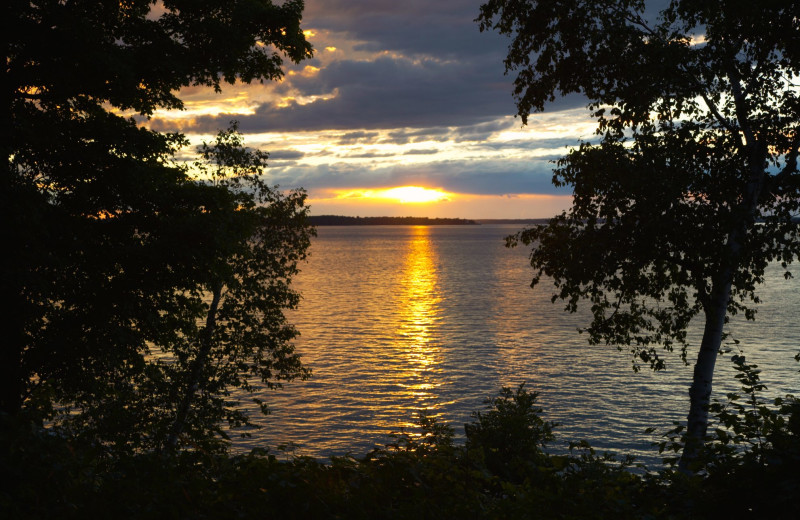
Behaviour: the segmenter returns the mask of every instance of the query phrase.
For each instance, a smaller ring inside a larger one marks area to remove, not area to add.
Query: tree
[[[179,399],[175,403],[166,448],[175,449],[180,435],[191,423],[197,431],[193,439],[208,432],[220,431],[214,427],[224,421],[234,425],[250,424],[248,415],[235,407],[238,403],[222,396],[221,391],[236,387],[249,392],[255,389],[253,377],[270,388],[280,385],[276,381],[307,377],[310,372],[303,367],[291,343],[298,333],[287,321],[282,309],[295,309],[301,298],[291,287],[291,279],[298,271],[298,263],[305,259],[314,229],[308,225],[304,191],[298,190],[285,194],[266,185],[261,178],[268,154],[246,149],[235,124],[230,129],[220,132],[212,146],[205,143],[200,148],[202,161],[195,164],[201,178],[210,178],[214,185],[223,187],[236,196],[237,204],[233,212],[216,218],[227,222],[225,235],[237,237],[227,257],[216,259],[221,264],[209,270],[205,289],[212,298],[205,309],[206,317],[203,327],[178,349],[168,364],[159,366],[172,374],[169,390],[180,389]],[[266,414],[262,401],[255,400]]]
[[[6,67],[2,95],[2,144],[7,160],[2,177],[2,292],[8,312],[2,313],[3,342],[0,351],[0,409],[7,414],[39,420],[54,413],[54,405],[85,411],[82,415],[97,431],[128,433],[165,420],[154,412],[169,408],[145,390],[169,381],[150,356],[162,346],[175,352],[196,337],[196,319],[209,311],[202,295],[213,276],[228,277],[233,269],[220,259],[239,257],[251,231],[269,228],[255,203],[272,201],[263,191],[249,199],[229,186],[197,181],[171,157],[186,141],[181,135],[151,132],[123,112],[148,117],[156,108],[181,109],[178,88],[200,84],[219,90],[223,83],[275,80],[282,76],[283,56],[297,63],[312,54],[300,28],[302,0],[290,0],[277,7],[268,0],[187,0],[104,2],[41,0],[13,0],[5,4]],[[297,195],[275,198],[278,206],[299,200]],[[236,211],[242,203],[250,205],[248,211]]]
[[[630,348],[636,368],[641,361],[657,369],[665,367],[658,345],[669,351],[677,347],[685,361],[688,354],[686,328],[695,316],[706,322],[691,384],[686,446],[681,461],[682,470],[689,471],[706,434],[714,368],[729,317],[739,311],[754,319],[757,287],[769,262],[780,261],[785,269],[800,251],[798,227],[792,220],[800,203],[800,177],[797,165],[800,142],[800,97],[797,84],[800,65],[800,4],[789,2],[717,2],[673,0],[654,18],[643,1],[488,0],[477,17],[481,30],[496,30],[513,38],[504,66],[516,74],[514,94],[523,124],[531,112],[540,111],[559,94],[580,93],[588,99],[588,109],[598,124],[595,142],[585,142],[557,162],[553,183],[574,188],[573,206],[543,226],[523,231],[508,241],[534,246],[530,259],[536,271],[532,286],[551,276],[557,288],[552,301],[562,299],[571,312],[584,300],[591,306],[590,341]]]

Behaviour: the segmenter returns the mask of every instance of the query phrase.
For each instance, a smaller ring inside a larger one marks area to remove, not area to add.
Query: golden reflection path
[[[440,386],[439,373],[440,348],[433,332],[440,317],[439,304],[441,300],[438,285],[435,251],[431,243],[428,226],[416,226],[410,229],[412,234],[406,252],[397,302],[397,315],[398,319],[396,331],[397,340],[393,346],[396,354],[405,360],[398,376],[399,384],[407,398],[406,402],[413,402],[414,409],[408,411],[415,412],[422,410],[428,411],[431,416],[436,416],[435,410],[438,408],[436,388]],[[412,422],[403,426],[413,426]]]

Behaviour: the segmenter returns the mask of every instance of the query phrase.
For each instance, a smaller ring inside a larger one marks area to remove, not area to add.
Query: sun
[[[422,203],[437,202],[448,199],[448,194],[440,190],[414,186],[406,186],[383,190],[382,197],[396,200],[402,203]]]
[[[447,201],[452,199],[453,194],[444,191],[439,189],[428,188],[417,186],[403,186],[394,188],[371,190],[354,190],[342,191],[337,193],[337,198],[343,199],[372,200],[376,201],[383,200],[387,200],[402,203],[420,204]]]

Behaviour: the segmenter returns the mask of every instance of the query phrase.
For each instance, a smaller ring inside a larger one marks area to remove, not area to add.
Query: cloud
[[[283,132],[335,130],[362,131],[380,129],[429,129],[493,124],[500,117],[514,114],[516,110],[512,96],[512,79],[503,74],[503,62],[509,41],[495,33],[480,33],[474,19],[478,13],[478,3],[463,0],[407,1],[400,4],[385,0],[329,0],[308,3],[303,24],[318,33],[310,39],[317,49],[317,58],[290,68],[283,82],[264,87],[273,93],[270,99],[264,99],[251,114],[203,114],[182,122],[182,131],[210,133],[224,126],[233,116],[240,121],[242,130],[248,132]],[[558,111],[586,105],[586,101],[577,95],[552,103],[547,110]],[[157,121],[153,124],[163,130],[169,125]],[[459,139],[480,139],[465,133]],[[337,47],[335,52],[325,51],[326,47]]]
[[[405,0],[317,0],[307,3],[302,26],[315,32],[310,39],[316,50],[315,58],[296,65],[287,64],[285,77],[280,83],[232,87],[216,98],[198,87],[180,92],[190,101],[184,114],[158,114],[148,123],[152,128],[168,132],[178,129],[192,136],[213,134],[236,118],[249,144],[271,152],[267,180],[285,188],[306,187],[312,195],[345,188],[375,189],[411,185],[435,187],[458,194],[486,194],[495,198],[537,193],[565,201],[570,190],[551,186],[553,160],[586,137],[584,98],[573,95],[550,104],[545,114],[532,115],[525,130],[515,115],[512,78],[503,74],[503,62],[509,41],[494,33],[480,33],[474,20],[481,4],[472,0]]]
[[[439,150],[435,149],[412,149],[407,151],[403,152],[403,155],[431,155],[439,153]]]
[[[269,152],[269,160],[294,160],[303,158],[306,154],[300,151],[292,149],[287,150],[277,150]]]
[[[437,188],[456,193],[505,195],[531,193],[562,195],[569,194],[571,190],[564,188],[556,188],[551,184],[552,164],[546,159],[509,161],[450,160],[411,165],[399,164],[368,168],[344,162],[335,162],[313,166],[272,168],[267,171],[267,181],[289,188],[304,187],[313,193],[330,189],[355,188],[386,188],[409,185],[419,185]]]
[[[472,64],[452,62],[442,63],[430,60],[413,61],[407,58],[386,56],[372,61],[337,61],[322,69],[312,77],[291,79],[292,85],[302,97],[325,96],[304,104],[291,99],[281,105],[274,103],[263,103],[250,115],[237,115],[242,130],[249,132],[317,131],[334,129],[357,130],[471,125],[484,122],[513,111],[509,85],[490,81]],[[221,114],[213,116],[202,115],[187,123],[187,129],[196,132],[210,132],[228,122],[232,115]]]
[[[381,142],[395,144],[399,145],[418,142],[433,141],[444,142],[449,140],[452,135],[452,129],[449,127],[426,127],[426,128],[410,130],[403,129],[390,132],[386,138],[383,138]]]
[[[311,27],[346,33],[362,43],[360,48],[372,51],[390,50],[412,56],[426,55],[446,59],[458,59],[462,57],[493,53],[499,54],[505,51],[505,39],[493,33],[480,33],[474,19],[478,16],[480,3],[472,0],[407,0],[401,3],[391,0],[327,0],[307,3],[305,23]],[[496,66],[500,68],[502,61],[495,61]]]
[[[380,134],[376,132],[354,131],[340,135],[337,140],[337,144],[342,145],[349,145],[367,142],[372,142]]]
[[[340,154],[341,157],[346,157],[352,159],[375,158],[388,158],[397,156],[393,153],[366,152],[358,152],[356,153]]]

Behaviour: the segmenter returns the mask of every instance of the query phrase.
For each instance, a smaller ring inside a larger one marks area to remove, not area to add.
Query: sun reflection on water
[[[437,282],[437,271],[435,261],[435,253],[430,240],[428,227],[418,226],[411,229],[412,234],[405,257],[397,302],[397,339],[394,346],[395,351],[405,362],[398,377],[400,386],[408,401],[413,402],[414,411],[425,410],[435,417],[437,395],[436,390],[440,385],[438,364],[440,356],[439,346],[434,334],[436,323],[440,318],[439,304],[441,300]]]

